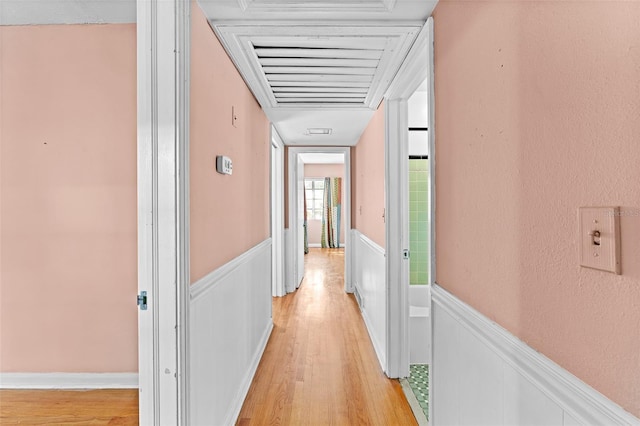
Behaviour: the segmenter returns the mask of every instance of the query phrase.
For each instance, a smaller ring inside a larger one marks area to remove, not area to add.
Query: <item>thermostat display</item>
[[[229,157],[223,156],[217,156],[216,159],[216,169],[218,173],[230,175],[232,174],[232,161]]]

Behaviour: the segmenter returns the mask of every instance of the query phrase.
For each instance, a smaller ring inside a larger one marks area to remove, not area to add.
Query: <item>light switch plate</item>
[[[620,249],[620,227],[619,222],[620,212],[619,207],[580,207],[578,213],[579,217],[580,237],[580,266],[621,274]]]

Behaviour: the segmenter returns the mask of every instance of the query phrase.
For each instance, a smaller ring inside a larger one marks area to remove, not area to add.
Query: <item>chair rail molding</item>
[[[548,358],[527,345],[506,330],[448,292],[435,284],[432,289],[434,324],[434,350],[432,387],[434,395],[433,419],[435,423],[461,424],[472,418],[479,424],[507,425],[512,424],[615,425],[640,425],[640,419],[635,417]],[[486,384],[480,396],[473,384],[479,382]],[[478,395],[474,400],[470,395]]]

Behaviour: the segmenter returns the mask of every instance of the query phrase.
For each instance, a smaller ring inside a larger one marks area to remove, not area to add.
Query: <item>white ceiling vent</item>
[[[214,27],[224,46],[263,108],[331,108],[340,107],[376,109],[420,29],[420,24],[397,27],[373,26],[241,26],[217,23]]]

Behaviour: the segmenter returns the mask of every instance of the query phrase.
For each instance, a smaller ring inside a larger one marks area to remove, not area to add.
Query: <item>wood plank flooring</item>
[[[237,425],[311,425],[417,425],[398,381],[388,379],[381,370],[354,297],[344,293],[343,275],[344,254],[342,250],[311,249],[305,260],[305,280],[297,292],[274,300],[273,311],[274,329],[238,420]],[[0,390],[0,424],[48,425],[138,425],[138,391],[133,390],[56,391],[35,390]]]
[[[93,425],[138,425],[138,389],[118,389],[114,390],[65,391],[61,390],[0,390],[0,425],[6,425]]]
[[[387,379],[380,367],[354,297],[344,292],[344,250],[312,249],[305,259],[305,279],[298,291],[281,298],[274,298],[273,313],[274,329],[240,414],[237,424],[241,426],[254,425],[417,425],[398,380]]]

